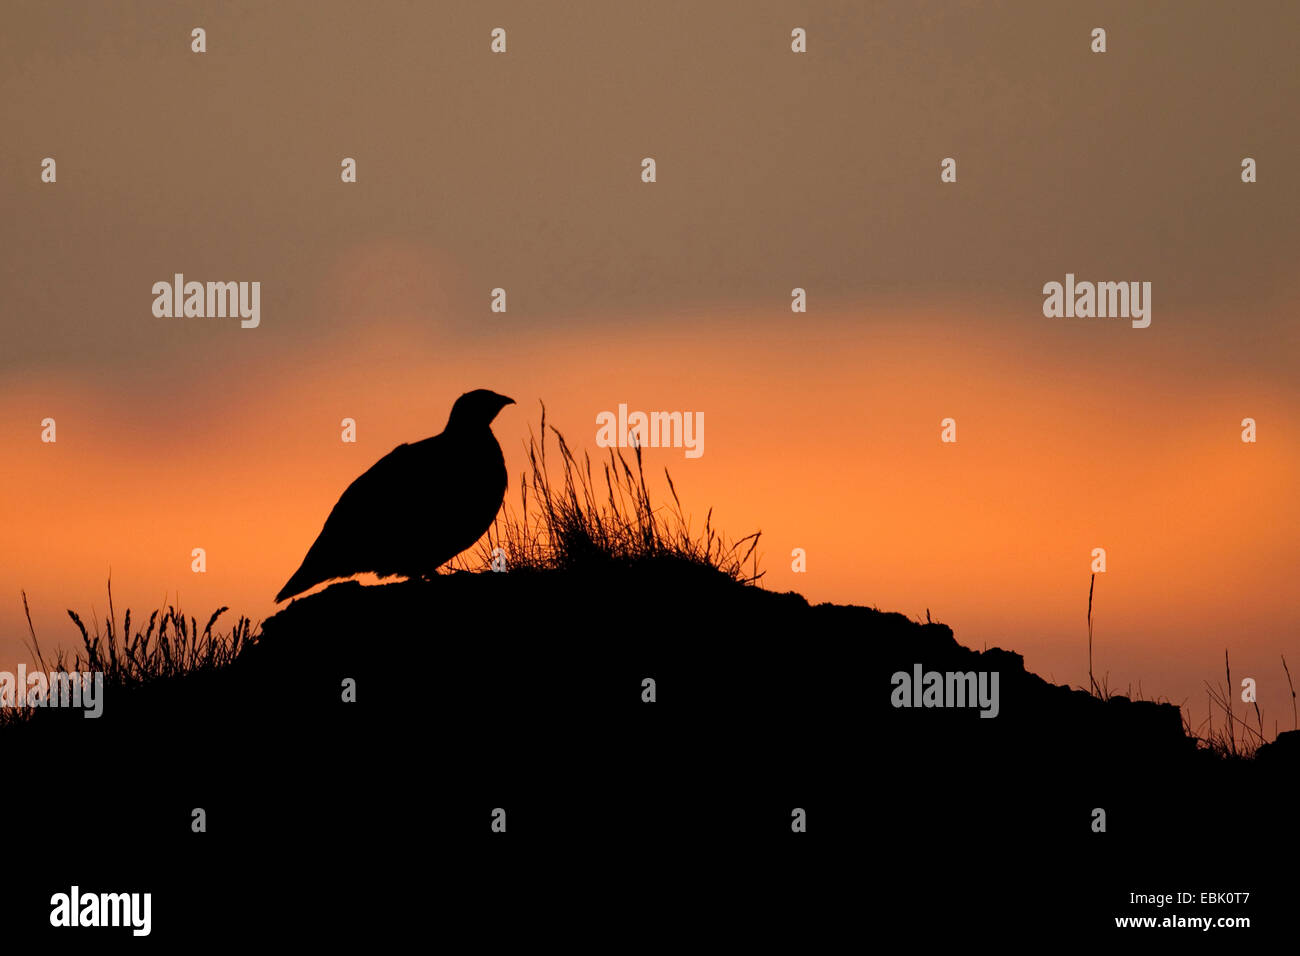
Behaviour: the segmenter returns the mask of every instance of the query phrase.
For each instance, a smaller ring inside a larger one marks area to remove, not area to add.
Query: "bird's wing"
[[[327,537],[346,532],[346,537],[373,527],[376,522],[391,520],[405,503],[405,494],[413,477],[412,450],[410,445],[403,443],[382,458],[351,483],[342,494],[327,518],[317,542]]]
[[[391,528],[402,521],[401,508],[408,499],[407,489],[411,481],[411,445],[401,444],[348,485],[330,512],[320,532],[297,571],[281,593],[296,593],[332,577],[343,577],[362,571],[383,569],[365,567],[367,555],[363,544],[379,529]]]
[[[403,443],[384,456],[350,484],[340,497],[326,521],[325,528],[329,528],[332,521],[344,523],[357,519],[364,519],[376,513],[387,513],[396,503],[389,498],[393,493],[401,491],[410,479],[411,445]]]

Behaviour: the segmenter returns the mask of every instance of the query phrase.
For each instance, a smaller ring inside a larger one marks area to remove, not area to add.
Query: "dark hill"
[[[10,766],[24,768],[27,789],[10,788],[7,820],[22,819],[66,853],[80,839],[93,852],[74,868],[83,883],[121,884],[124,867],[155,891],[156,925],[203,917],[217,936],[296,907],[325,908],[328,938],[376,939],[402,928],[348,915],[385,910],[416,893],[441,921],[466,920],[499,898],[555,918],[564,913],[642,921],[711,901],[735,914],[804,915],[819,927],[852,914],[980,919],[999,906],[1029,920],[1104,920],[1135,891],[1249,882],[1232,863],[1243,844],[1260,853],[1259,881],[1273,845],[1294,838],[1295,748],[1280,742],[1267,760],[1228,762],[1195,749],[1174,706],[1114,698],[1105,702],[1026,673],[1020,654],[965,649],[947,627],[861,607],[808,604],[802,597],[739,585],[717,572],[685,562],[652,561],[577,571],[452,574],[428,582],[366,587],[347,582],[295,602],[265,623],[261,640],[227,669],[108,695],[99,721],[49,711],[0,735]],[[977,708],[895,708],[891,676],[924,671],[998,673],[998,715],[981,719]],[[23,890],[34,898],[68,887],[70,867],[48,858]],[[211,922],[213,896],[234,887],[231,923]],[[193,807],[207,810],[208,833],[190,833]],[[506,809],[507,833],[490,832],[491,812]],[[790,831],[794,808],[807,812],[807,833]],[[1106,833],[1092,832],[1093,809],[1106,810]],[[356,703],[341,702],[346,679],[356,680]],[[643,702],[643,679],[655,680],[657,700]]]

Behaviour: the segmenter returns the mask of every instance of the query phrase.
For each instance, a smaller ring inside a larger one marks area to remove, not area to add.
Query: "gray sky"
[[[393,283],[419,290],[447,336],[489,340],[496,332],[481,320],[489,288],[509,287],[512,308],[535,331],[711,304],[725,310],[778,307],[798,284],[819,304],[962,303],[1002,310],[1009,328],[1037,319],[1042,284],[1072,271],[1082,278],[1152,281],[1155,331],[1169,345],[1213,342],[1217,359],[1279,372],[1297,359],[1298,84],[1294,53],[1300,10],[1295,3],[891,3],[391,3],[8,3],[0,43],[3,346],[0,372],[104,370],[129,359],[202,377],[251,346],[232,324],[198,330],[150,321],[151,283],[183,270],[192,278],[262,280],[264,322],[255,347],[291,357],[307,342],[344,342],[358,331],[347,307],[310,296],[360,244],[387,237],[432,250],[440,260],[394,266]],[[642,156],[656,157],[659,181],[648,189],[637,178]],[[359,160],[358,185],[338,183],[342,156]],[[509,53],[488,53],[491,27],[508,29]],[[789,30],[807,28],[809,53],[789,54]],[[58,159],[58,186],[39,183],[39,161]],[[957,159],[958,183],[939,184],[939,160]],[[1259,183],[1240,183],[1242,156],[1259,161]],[[189,29],[207,28],[208,53],[190,53]],[[1092,27],[1108,29],[1108,53],[1089,52]]]

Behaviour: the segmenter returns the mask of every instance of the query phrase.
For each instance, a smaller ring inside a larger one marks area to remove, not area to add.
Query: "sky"
[[[496,420],[516,502],[525,442],[543,403],[571,444],[596,454],[596,415],[619,408],[702,412],[705,454],[648,449],[654,475],[666,467],[697,523],[708,509],[733,538],[761,529],[765,586],[945,621],[963,644],[1019,650],[1029,668],[1062,684],[1087,685],[1086,604],[1093,548],[1108,552],[1094,595],[1094,668],[1115,688],[1186,704],[1198,724],[1228,649],[1235,677],[1255,676],[1267,728],[1290,729],[1291,705],[1280,657],[1300,666],[1296,479],[1300,469],[1297,74],[1292,53],[1300,12],[1293,3],[1095,3],[1077,10],[1041,3],[346,4],[342,3],[10,3],[0,46],[0,670],[27,659],[21,591],[46,649],[77,637],[64,609],[102,618],[110,572],[118,614],[177,602],[202,621],[217,606],[264,619],[343,487],[395,445],[437,433],[460,392],[485,386],[517,399]],[[1151,323],[1043,316],[1043,286],[1070,273],[1082,280],[1151,282]],[[261,320],[154,316],[152,286],[179,273],[198,281],[260,281]],[[507,29],[507,53],[490,52],[492,28]],[[790,51],[793,27],[807,29],[807,54]],[[340,182],[342,158],[357,160],[357,183]],[[1090,52],[1092,28],[1107,29],[1107,52]],[[342,418],[357,420],[357,442],[340,442]],[[1241,182],[1242,158],[1256,159],[1258,182]],[[943,158],[956,159],[957,182],[939,181]],[[794,287],[807,290],[807,313],[790,311]],[[507,290],[507,312],[490,311],[492,289]],[[191,52],[191,29],[206,29],[206,53]],[[1257,420],[1257,442],[1240,441],[1244,417]],[[57,160],[57,182],[41,182],[43,158]],[[206,549],[207,572],[190,571],[194,547]],[[641,182],[642,158],[656,159],[656,182]],[[57,442],[40,441],[44,418],[57,420]],[[946,417],[957,421],[957,442],[939,441]],[[792,549],[807,551],[806,573],[791,570]]]

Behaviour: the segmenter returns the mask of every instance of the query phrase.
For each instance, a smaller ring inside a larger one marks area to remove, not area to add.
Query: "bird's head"
[[[513,399],[485,389],[478,389],[466,393],[459,397],[453,406],[447,425],[448,429],[475,428],[487,428],[506,404],[515,404]]]

